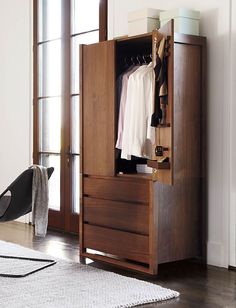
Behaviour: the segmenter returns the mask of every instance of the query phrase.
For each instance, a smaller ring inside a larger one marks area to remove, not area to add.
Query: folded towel
[[[42,166],[37,165],[33,165],[31,168],[33,169],[32,195],[32,222],[34,226],[35,224],[35,235],[38,236],[45,237],[47,231],[48,219],[48,178],[47,168]]]

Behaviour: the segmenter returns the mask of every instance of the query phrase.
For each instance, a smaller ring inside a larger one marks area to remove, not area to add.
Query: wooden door
[[[82,173],[86,175],[109,176],[115,175],[115,41],[107,41],[87,46],[82,44],[80,51],[81,57],[81,87],[82,141],[81,145],[82,161]]]
[[[174,56],[174,20],[172,20],[158,30],[153,31],[153,51],[154,67],[156,63],[157,51],[158,53],[157,47],[162,39],[165,38],[166,40],[165,51],[167,55],[167,83],[168,95],[165,104],[160,104],[163,112],[163,105],[165,105],[166,114],[166,118],[164,123],[160,123],[156,129],[156,142],[155,146],[161,146],[164,150],[160,156],[160,154],[156,155],[157,152],[155,150],[154,161],[149,161],[148,165],[153,168],[153,179],[165,184],[173,184],[173,166],[174,162],[173,135],[173,123],[174,119],[173,94],[173,88],[174,78],[173,74],[174,66],[173,60]],[[168,160],[162,162],[163,158],[167,158]]]

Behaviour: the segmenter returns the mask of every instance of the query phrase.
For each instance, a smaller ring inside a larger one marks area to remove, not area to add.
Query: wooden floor
[[[193,261],[189,262],[178,262],[170,264],[166,264],[159,267],[159,274],[155,277],[150,277],[135,273],[130,273],[126,271],[117,269],[97,263],[91,263],[91,265],[107,270],[111,270],[124,275],[148,281],[179,291],[182,295],[177,299],[168,301],[161,303],[147,305],[139,307],[155,307],[164,306],[165,308],[172,307],[194,307],[201,308],[208,307],[215,308],[219,307],[232,308],[236,308],[236,272],[211,266],[206,267]],[[79,261],[79,253],[78,240],[77,236],[65,234],[53,231],[48,231],[46,238],[37,238],[33,236],[33,231],[31,226],[25,224],[14,222],[9,223],[4,223],[0,224],[0,240],[9,241],[15,243],[59,257],[76,261]]]

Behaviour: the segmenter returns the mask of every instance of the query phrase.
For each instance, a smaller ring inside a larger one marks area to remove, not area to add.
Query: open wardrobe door
[[[152,42],[153,62],[155,74],[154,116],[152,125],[156,127],[155,142],[152,159],[147,162],[148,166],[153,168],[153,179],[154,181],[158,180],[160,183],[173,185],[173,166],[174,162],[173,135],[174,124],[173,87],[174,78],[173,73],[174,69],[174,65],[173,61],[174,57],[174,20],[171,20],[158,30],[153,31],[152,38]]]
[[[82,171],[84,175],[111,176],[115,175],[115,74],[115,41],[107,41],[89,45],[81,45],[80,50],[81,71],[80,74],[81,103],[82,139],[81,145],[82,161]]]
[[[174,33],[173,20],[161,28],[150,33],[134,36],[126,36],[114,40],[81,47],[80,54],[81,66],[80,78],[81,98],[81,150],[82,154],[81,167],[80,240],[80,253],[81,261],[88,259],[102,262],[119,267],[153,275],[157,274],[159,264],[201,256],[201,213],[202,173],[205,157],[202,153],[203,144],[202,135],[204,127],[201,123],[204,92],[205,68],[204,56],[206,40],[202,37]]]

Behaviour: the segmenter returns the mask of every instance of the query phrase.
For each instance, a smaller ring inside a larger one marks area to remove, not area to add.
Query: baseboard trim
[[[226,260],[225,254],[225,250],[223,244],[219,242],[217,242],[211,241],[207,243],[207,264],[215,266],[223,267],[228,268],[228,262],[226,265],[224,260]]]
[[[236,273],[236,267],[234,266],[228,266],[228,270],[233,271],[235,271]]]

